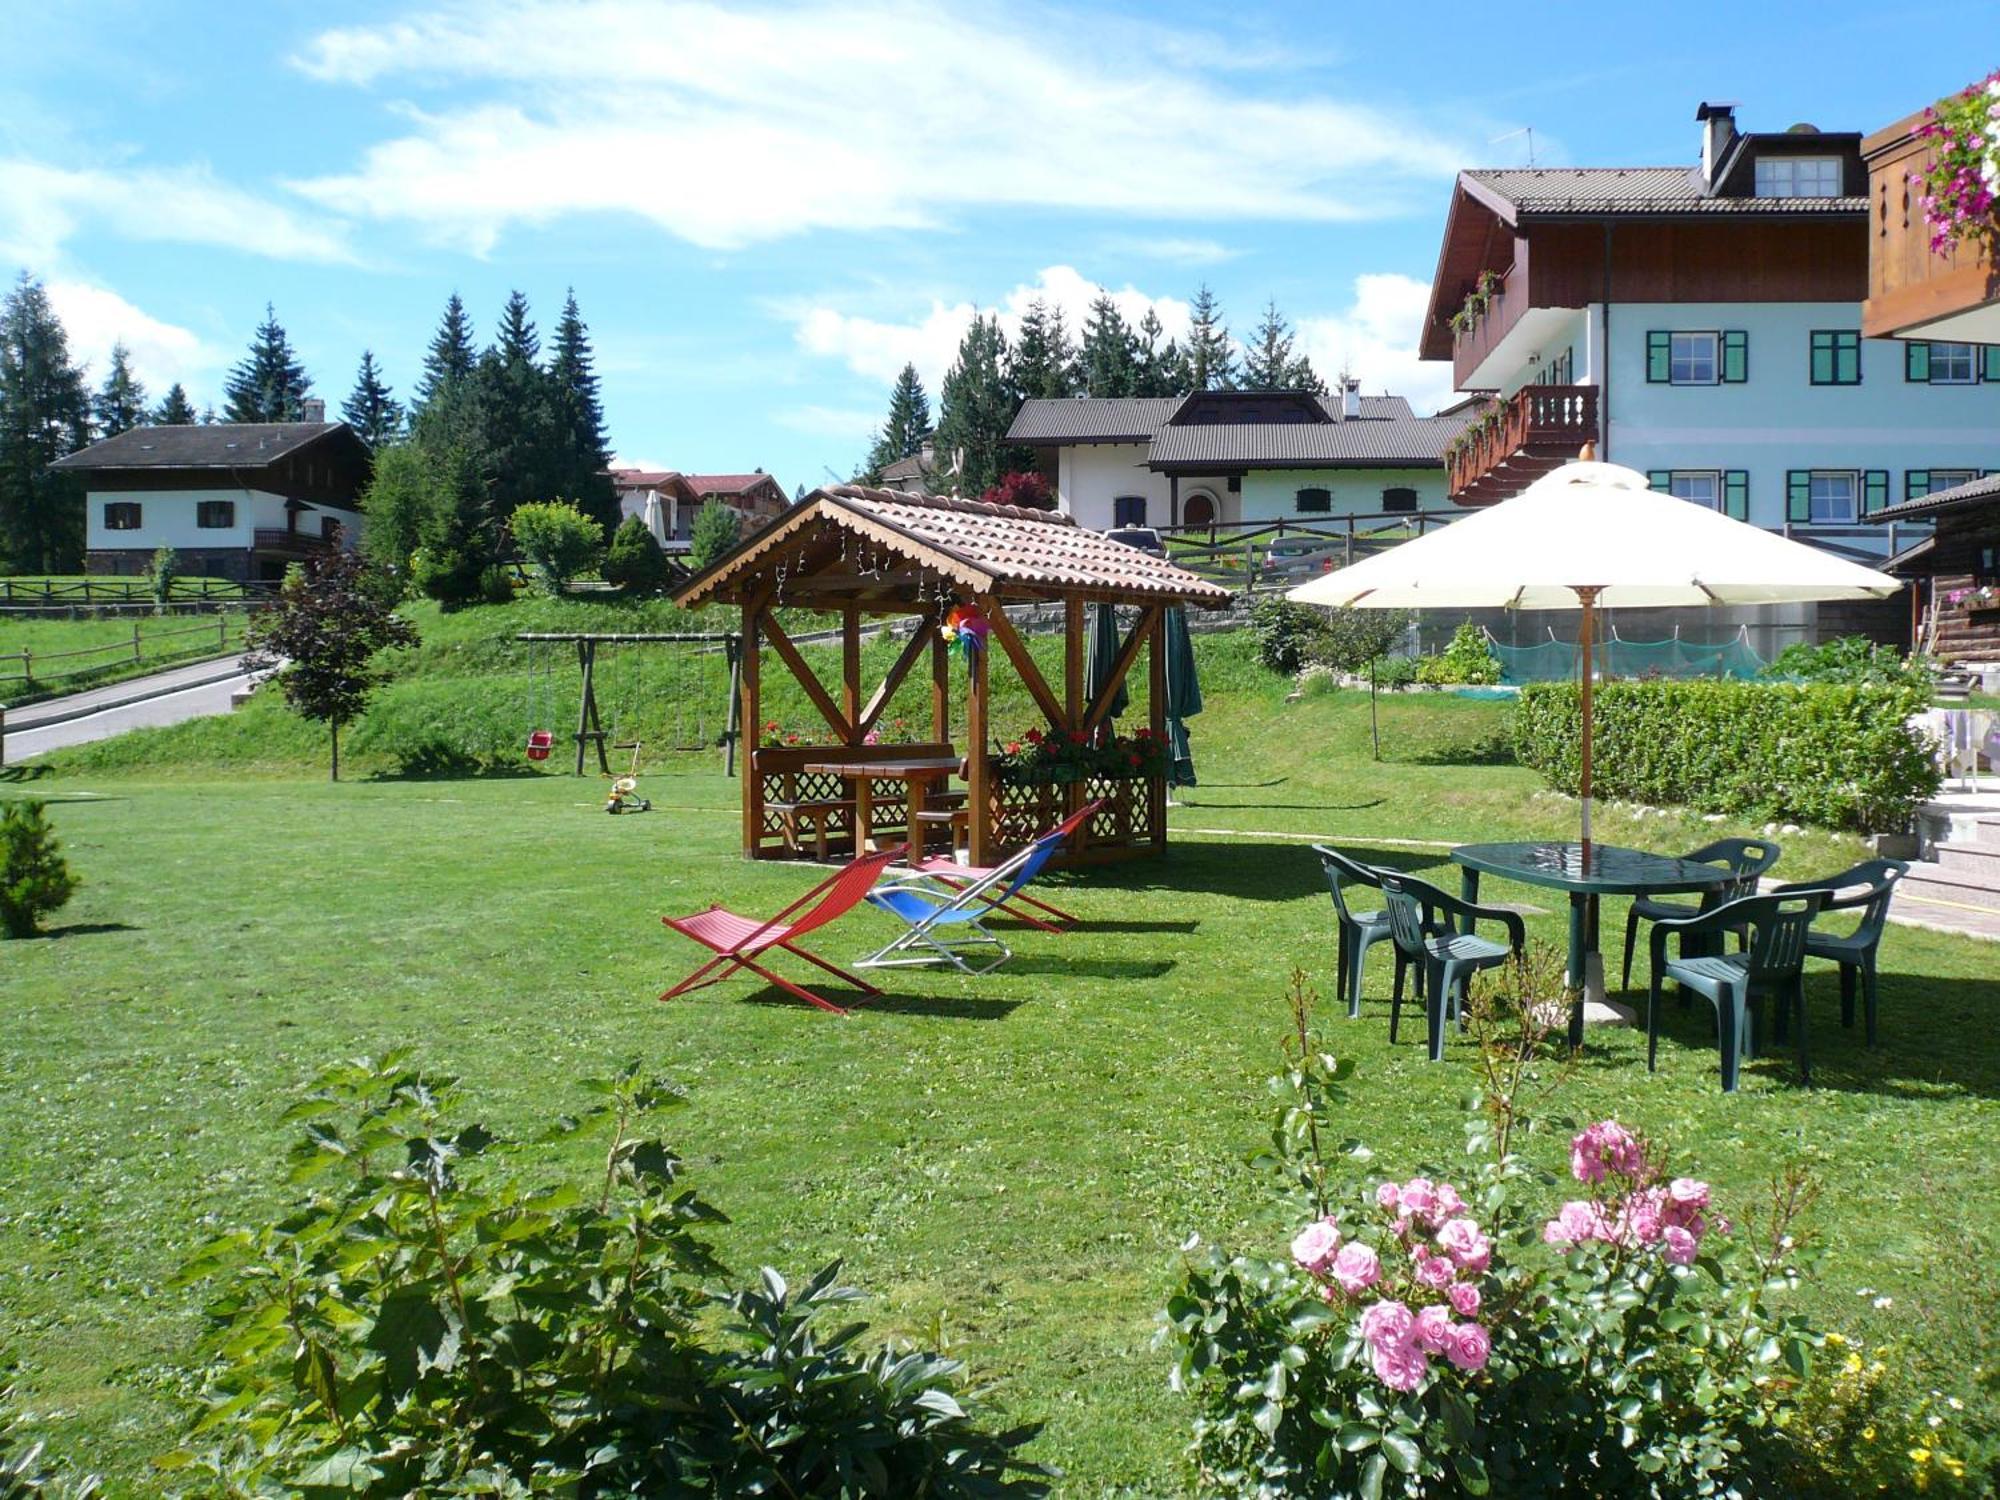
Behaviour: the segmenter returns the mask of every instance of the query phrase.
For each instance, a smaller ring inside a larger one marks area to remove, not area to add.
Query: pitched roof
[[[366,452],[364,443],[344,422],[141,426],[100,441],[56,461],[51,467],[68,470],[252,469],[265,467],[320,441],[340,434]]]
[[[1868,518],[1871,522],[1921,518],[1945,511],[2000,502],[2000,471],[1947,489],[1897,503],[1872,513]]]
[[[1445,447],[1462,431],[1474,413],[1464,408],[1429,418],[1415,418],[1403,402],[1401,417],[1362,418],[1311,424],[1168,426],[1152,438],[1147,465],[1156,471],[1228,468],[1319,468],[1428,466],[1442,463]]]
[[[1025,401],[1008,432],[1008,441],[1030,443],[1144,441],[1168,421],[1185,398],[1179,396],[1158,398],[1111,398],[1107,397],[1035,398]]]
[[[698,495],[721,495],[742,493],[764,482],[776,483],[769,474],[761,472],[736,474],[685,474],[681,476]]]
[[[1755,215],[1810,213],[1851,214],[1867,212],[1866,197],[1802,197],[1710,196],[1704,193],[1696,173],[1686,166],[1473,169],[1461,173],[1461,181],[1475,192],[1480,188],[1521,214],[1655,215],[1664,213]]]
[[[614,467],[607,471],[615,488],[656,488],[667,485],[682,477],[677,471]]]
[[[690,606],[742,597],[780,565],[777,556],[789,542],[802,544],[830,527],[849,532],[974,592],[1036,598],[1078,593],[1130,602],[1171,602],[1223,608],[1230,592],[1154,555],[1120,543],[1059,513],[844,484],[822,488],[683,587],[675,596],[676,604]],[[793,572],[776,602],[810,608],[816,598],[812,571]],[[927,599],[918,583],[884,583],[884,593],[907,594],[914,607]],[[832,603],[831,590],[818,596]]]

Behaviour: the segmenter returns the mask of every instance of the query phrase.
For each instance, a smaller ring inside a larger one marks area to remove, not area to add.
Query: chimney
[[[1718,169],[1729,146],[1737,134],[1734,116],[1736,105],[1735,101],[1703,101],[1698,107],[1696,118],[1702,126],[1702,138],[1700,175],[1704,190],[1712,194]]]
[[[1342,398],[1341,413],[1343,420],[1359,418],[1360,412],[1359,379],[1350,377],[1342,382]]]
[[[324,399],[313,397],[301,398],[301,412],[299,420],[303,423],[323,423],[326,419],[326,405]]]

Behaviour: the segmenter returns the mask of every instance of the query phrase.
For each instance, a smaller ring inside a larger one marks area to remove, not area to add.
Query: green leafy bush
[[[1294,603],[1279,595],[1263,595],[1255,601],[1250,612],[1250,630],[1256,642],[1259,659],[1268,670],[1286,676],[1295,676],[1313,656],[1326,631],[1326,619],[1322,612],[1309,606]]]
[[[1342,608],[1319,614],[1319,628],[1309,648],[1310,661],[1328,666],[1338,673],[1365,674],[1371,661],[1387,656],[1407,632],[1412,617],[1409,611]]]
[[[604,564],[604,576],[608,582],[633,593],[655,591],[665,584],[669,571],[665,556],[652,532],[640,516],[634,515],[624,521],[615,534]]]
[[[481,597],[482,579],[486,566],[482,555],[448,546],[427,546],[416,548],[409,558],[410,582],[422,594],[448,608],[470,603]]]
[[[1908,720],[1927,706],[1927,691],[1911,684],[1840,683],[1784,684],[1758,682],[1650,680],[1606,683],[1595,690],[1594,789],[1599,795],[1867,831],[1895,831],[1906,826],[1916,806],[1934,794],[1941,782],[1930,744]],[[1517,758],[1562,791],[1576,792],[1580,770],[1580,714],[1575,684],[1543,683],[1523,687],[1512,723]]]
[[[153,552],[147,566],[147,574],[155,603],[163,607],[171,599],[175,581],[183,573],[183,566],[178,553],[170,545],[162,544]]]
[[[288,1116],[304,1129],[290,1161],[303,1195],[284,1216],[216,1238],[185,1267],[183,1282],[220,1283],[208,1310],[204,1407],[185,1448],[159,1461],[179,1476],[202,1476],[231,1494],[681,1495],[976,1497],[1043,1494],[1042,1471],[1017,1455],[1033,1429],[991,1434],[969,1418],[956,1387],[959,1365],[935,1354],[859,1350],[866,1325],[828,1318],[861,1295],[839,1285],[837,1261],[796,1291],[770,1269],[748,1290],[708,1291],[728,1274],[700,1233],[725,1219],[682,1180],[682,1162],[646,1123],[682,1096],[637,1070],[586,1085],[594,1103],[550,1135],[598,1134],[603,1165],[589,1180],[522,1188],[501,1167],[523,1150],[454,1117],[454,1087],[394,1054],[329,1068]]]
[[[514,596],[514,577],[505,566],[494,564],[482,569],[479,580],[479,598],[482,603],[494,605],[510,603]]]
[[[603,551],[602,527],[567,501],[530,502],[515,508],[510,523],[514,540],[548,594],[559,595],[566,582],[598,567]]]
[[[736,546],[741,536],[741,525],[739,513],[718,499],[712,498],[705,502],[697,512],[690,529],[690,565],[697,572],[705,569]]]
[[[41,917],[66,905],[79,884],[61,853],[60,845],[46,818],[45,803],[32,800],[15,800],[0,809],[0,927],[8,938],[30,938],[37,934]]]
[[[1501,666],[1483,630],[1470,620],[1459,626],[1444,651],[1438,655],[1421,657],[1416,664],[1416,677],[1419,682],[1434,685],[1492,685],[1501,680]]]
[[[1764,677],[1792,681],[1908,684],[1928,691],[1934,684],[1934,670],[1922,657],[1906,657],[1894,648],[1871,641],[1865,636],[1851,635],[1815,645],[1798,642],[1784,648],[1764,671]]]

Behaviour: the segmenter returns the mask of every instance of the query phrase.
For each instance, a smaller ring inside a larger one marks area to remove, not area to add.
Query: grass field
[[[1066,1496],[1179,1494],[1186,1416],[1149,1341],[1186,1234],[1239,1243],[1285,1236],[1240,1158],[1263,1139],[1284,985],[1294,963],[1331,992],[1329,906],[1307,839],[1325,836],[1378,860],[1449,878],[1447,842],[1571,832],[1575,807],[1493,755],[1506,707],[1419,697],[1384,701],[1385,763],[1368,759],[1366,697],[1337,693],[1290,706],[1235,636],[1201,640],[1211,706],[1193,725],[1202,786],[1182,796],[1168,856],[1068,881],[1082,929],[1062,938],[1017,930],[1015,962],[984,980],[903,971],[883,1001],[839,1020],[736,982],[663,1006],[651,998],[698,957],[655,918],[716,901],[774,911],[811,882],[810,870],[738,859],[736,787],[700,755],[649,770],[653,815],[612,819],[597,811],[598,780],[548,775],[313,781],[320,741],[261,708],[205,728],[135,735],[0,792],[47,796],[85,887],[49,938],[0,948],[0,1069],[11,1086],[0,1146],[0,1348],[20,1358],[22,1397],[57,1449],[109,1475],[115,1495],[152,1494],[144,1460],[174,1442],[176,1382],[196,1325],[193,1296],[165,1284],[192,1242],[282,1201],[288,1133],[276,1118],[323,1061],[403,1042],[458,1075],[493,1129],[524,1135],[576,1102],[574,1083],[636,1057],[686,1083],[693,1103],[674,1123],[701,1190],[735,1218],[719,1239],[734,1264],[806,1269],[841,1253],[887,1331],[950,1341],[1011,1416],[1047,1423],[1035,1452],[1066,1470]],[[1659,1074],[1645,1073],[1642,1036],[1597,1031],[1562,1107],[1573,1115],[1612,1111],[1669,1139],[1740,1214],[1778,1164],[1803,1159],[1827,1186],[1818,1222],[1830,1259],[1807,1301],[1827,1322],[1872,1340],[1901,1331],[1925,1353],[1912,1378],[1961,1390],[2000,1331],[2000,1290],[1987,1266],[2000,1189],[1991,1168],[2000,1062],[1990,1023],[2000,991],[1992,947],[1895,928],[1885,943],[1881,1047],[1840,1029],[1832,977],[1813,977],[1815,1087],[1799,1087],[1788,1053],[1753,1064],[1740,1095],[1723,1097],[1703,1016],[1670,1006]],[[1397,1167],[1454,1156],[1471,1068],[1464,1046],[1427,1066],[1417,1026],[1388,1046],[1385,963],[1376,964],[1363,1020],[1328,1019],[1334,1045],[1360,1060],[1353,1129]],[[1700,844],[1730,826],[1608,808],[1600,837],[1660,849]],[[467,614],[428,632],[440,713],[459,700],[446,670],[457,651],[469,677],[489,652]],[[1803,877],[1858,858],[1854,840],[1812,832],[1788,841],[1782,873]],[[890,931],[870,912],[823,934],[830,955],[852,958]],[[1535,937],[1561,939],[1553,913],[1532,921]]]

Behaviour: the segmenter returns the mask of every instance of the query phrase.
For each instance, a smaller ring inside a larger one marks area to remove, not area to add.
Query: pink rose
[[[1664,1232],[1664,1254],[1669,1263],[1681,1266],[1689,1265],[1694,1261],[1697,1250],[1697,1241],[1692,1233],[1678,1226],[1670,1226]]]
[[[1440,1183],[1437,1188],[1437,1206],[1440,1219],[1460,1215],[1465,1211],[1466,1205],[1455,1187],[1448,1183]]]
[[[1444,1352],[1453,1365],[1470,1374],[1484,1369],[1490,1357],[1491,1347],[1490,1335],[1482,1325],[1474,1322],[1452,1325],[1449,1339]]]
[[[1616,1172],[1636,1182],[1645,1180],[1649,1173],[1642,1141],[1615,1120],[1607,1120],[1588,1126],[1573,1139],[1571,1162],[1573,1175],[1580,1181],[1591,1184],[1601,1181],[1611,1172]]]
[[[1437,1194],[1435,1186],[1430,1180],[1423,1178],[1414,1178],[1404,1185],[1401,1191],[1400,1203],[1403,1210],[1412,1215],[1421,1218],[1431,1218],[1437,1206]]]
[[[1413,1271],[1414,1279],[1420,1284],[1435,1290],[1441,1290],[1451,1284],[1454,1277],[1453,1261],[1443,1256],[1435,1256],[1416,1264]]]
[[[1668,1193],[1675,1204],[1694,1209],[1706,1208],[1710,1200],[1709,1184],[1694,1179],[1676,1178],[1669,1184]]]
[[[1393,1344],[1378,1343],[1371,1346],[1371,1364],[1378,1378],[1392,1390],[1409,1393],[1421,1385],[1428,1371],[1428,1356],[1421,1347],[1407,1341]]]
[[[1362,1312],[1359,1322],[1360,1333],[1372,1345],[1394,1345],[1408,1342],[1411,1336],[1414,1320],[1410,1311],[1401,1301],[1377,1300]]]
[[[1491,1262],[1491,1245],[1474,1220],[1462,1217],[1448,1220],[1439,1228],[1436,1238],[1438,1246],[1448,1254],[1462,1270],[1475,1274],[1484,1271]]]
[[[1385,1210],[1393,1210],[1397,1208],[1400,1196],[1400,1189],[1396,1183],[1385,1181],[1379,1185],[1375,1195],[1377,1206]]]
[[[1306,1226],[1291,1242],[1291,1253],[1296,1263],[1304,1269],[1314,1274],[1323,1274],[1332,1263],[1341,1239],[1339,1232],[1330,1221],[1322,1220]]]
[[[1332,1263],[1332,1276],[1350,1296],[1357,1296],[1380,1280],[1380,1265],[1377,1253],[1370,1245],[1360,1241],[1351,1241],[1342,1247]]]
[[[1664,1195],[1657,1189],[1647,1189],[1634,1194],[1626,1207],[1625,1225],[1640,1244],[1651,1244],[1659,1242],[1664,1226]]]
[[[1462,1317],[1472,1317],[1479,1311],[1482,1301],[1481,1293],[1476,1285],[1468,1282],[1459,1282],[1452,1285],[1447,1292],[1453,1310]]]
[[[1451,1320],[1450,1309],[1441,1303],[1422,1308],[1416,1317],[1413,1329],[1413,1340],[1429,1354],[1445,1353],[1450,1340]]]
[[[1593,1239],[1606,1238],[1608,1229],[1597,1205],[1587,1200],[1573,1200],[1563,1205],[1556,1218],[1544,1227],[1544,1241],[1553,1244],[1581,1244]]]

